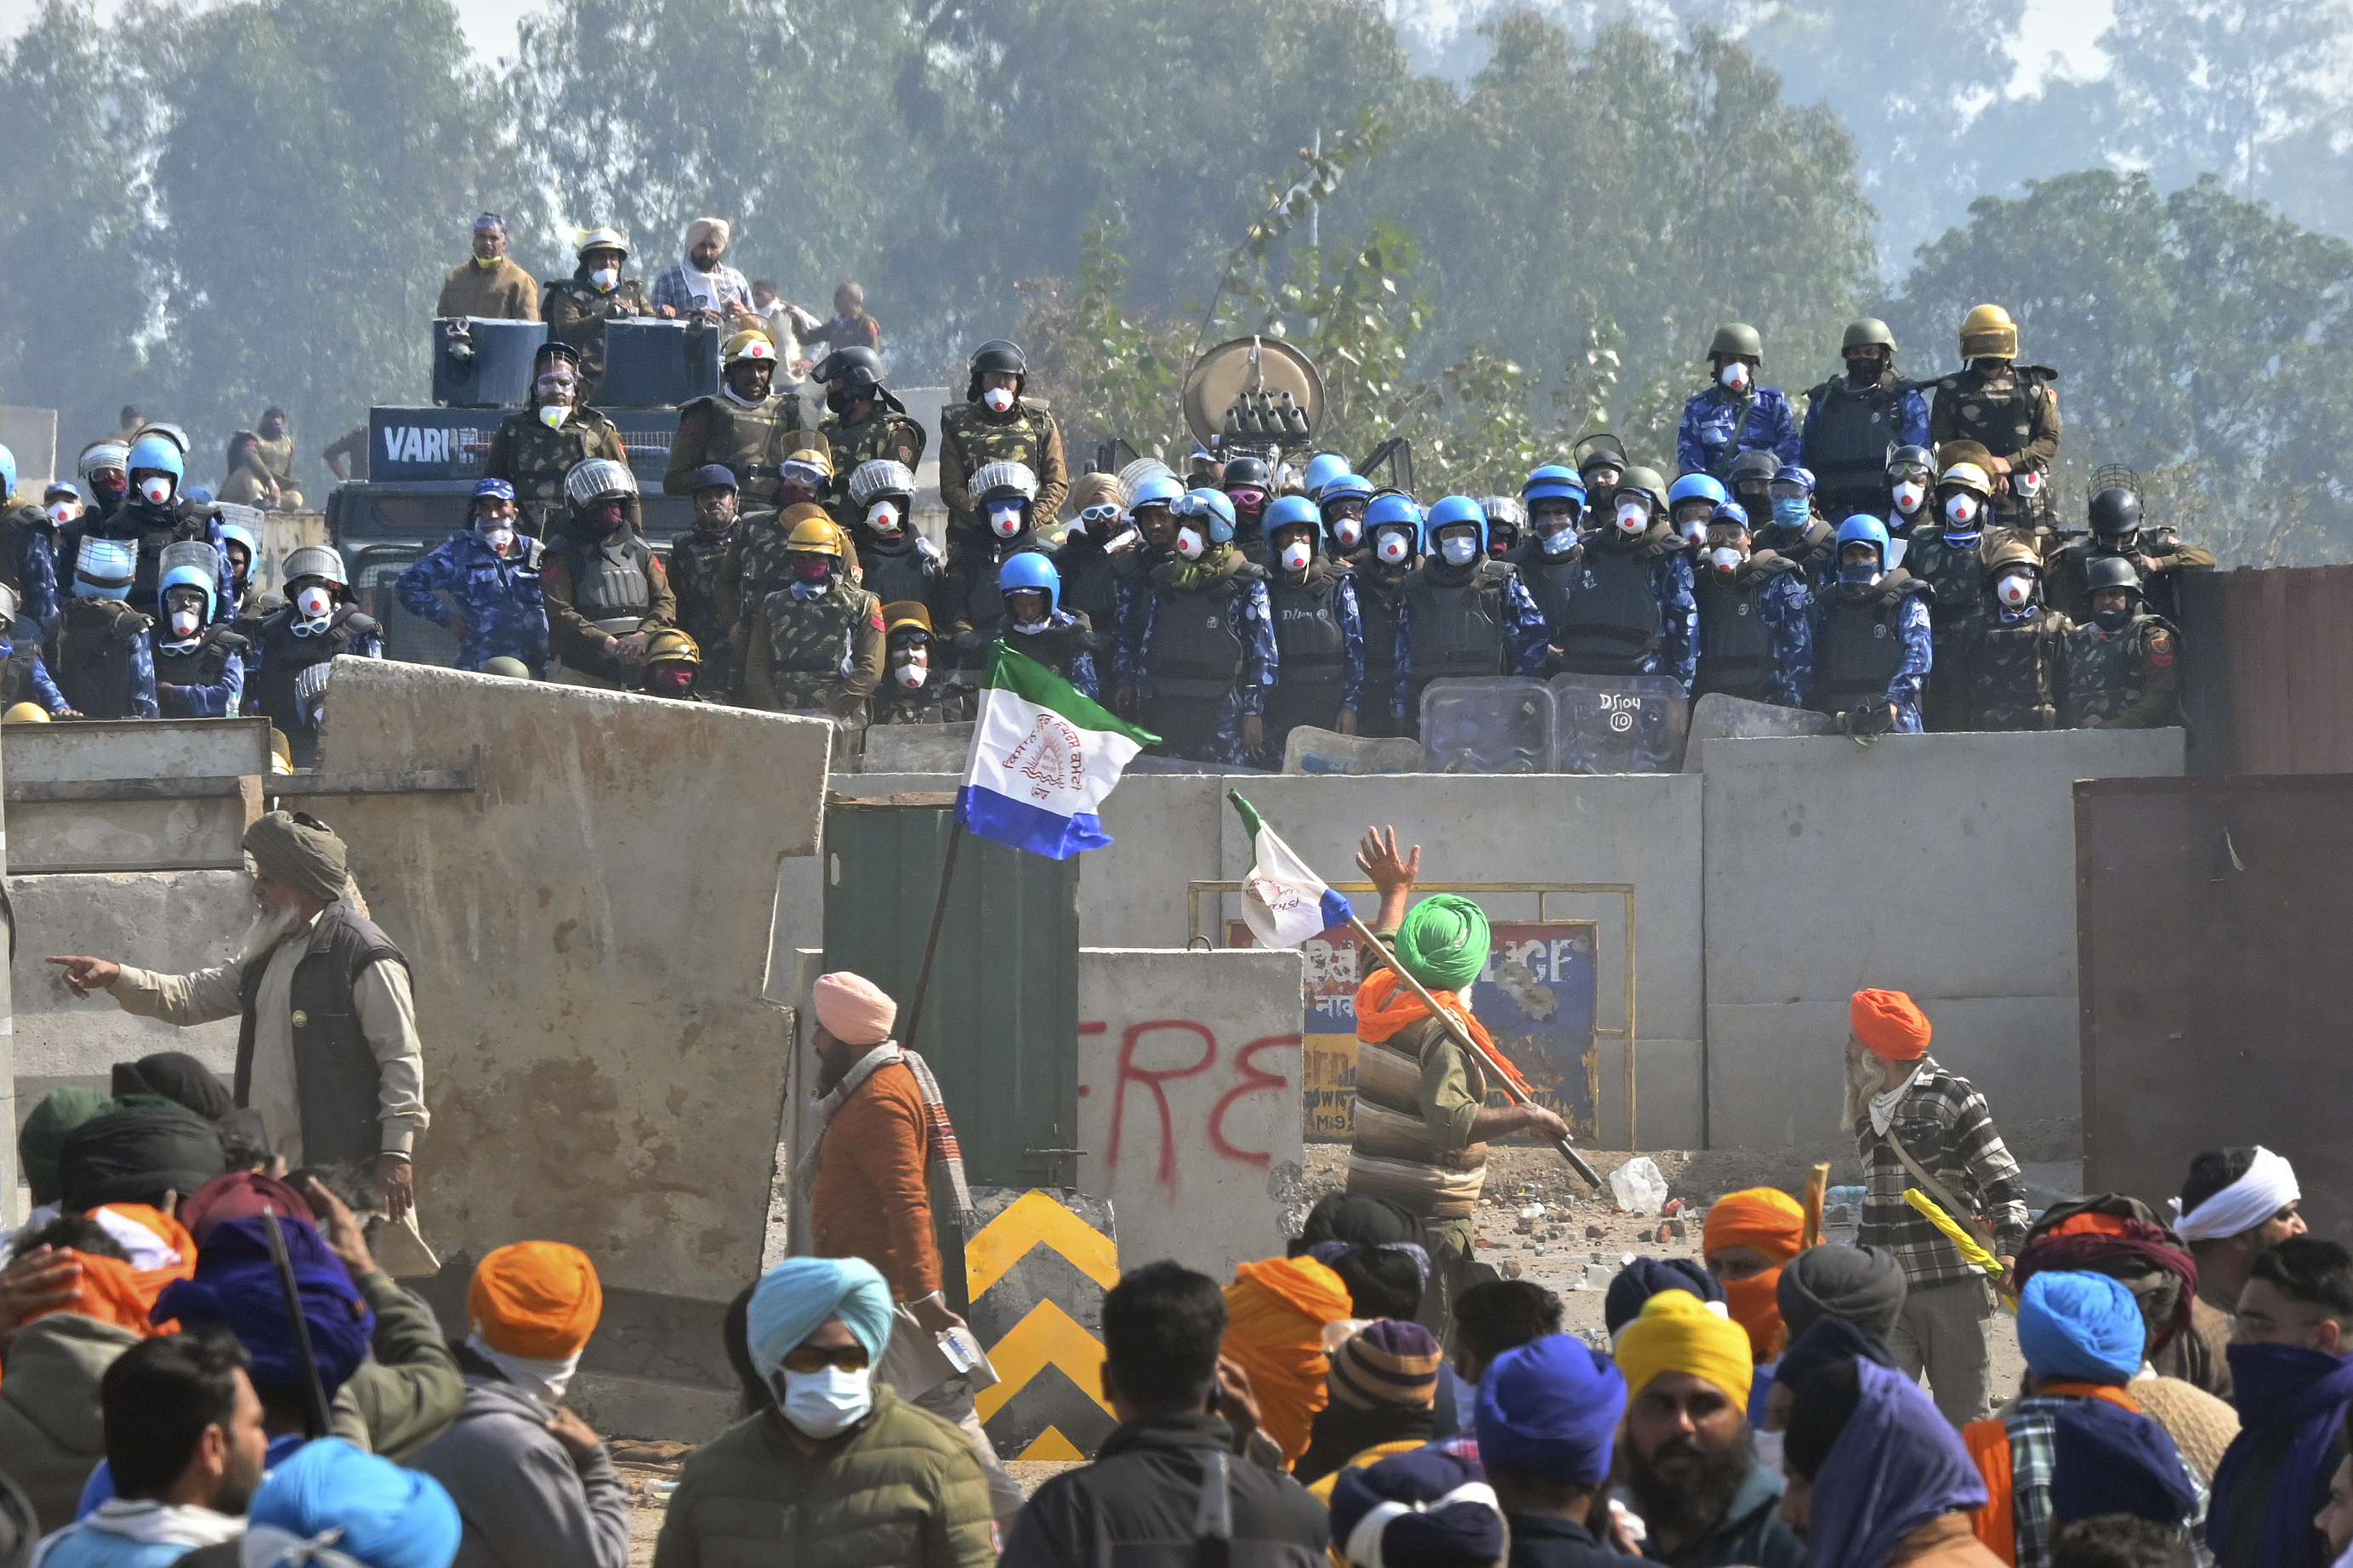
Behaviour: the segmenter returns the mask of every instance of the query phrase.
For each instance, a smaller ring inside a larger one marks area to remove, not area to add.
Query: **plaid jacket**
[[[1982,1218],[1994,1236],[1996,1254],[2013,1257],[2021,1248],[2029,1222],[2020,1169],[1994,1127],[1986,1100],[1968,1080],[1943,1068],[1931,1058],[1925,1058],[1891,1120],[1891,1128],[1914,1158],[1972,1211],[1955,1219]],[[1982,1276],[1962,1259],[1957,1248],[1904,1198],[1907,1188],[1918,1185],[1888,1141],[1877,1134],[1865,1115],[1854,1129],[1867,1179],[1858,1239],[1863,1245],[1886,1247],[1896,1255],[1912,1290]]]
[[[2055,1466],[2055,1416],[2070,1400],[2084,1396],[2068,1394],[2028,1394],[2006,1406],[2000,1417],[2008,1433],[2010,1449],[2016,1556],[2016,1568],[2050,1568],[2052,1540],[2057,1530],[2050,1494]],[[2200,1541],[2210,1495],[2186,1459],[2182,1470],[2197,1498],[2194,1513],[2187,1525]]]
[[[673,263],[657,278],[650,295],[654,307],[669,306],[682,314],[700,308],[700,298],[689,285],[683,263]],[[720,296],[714,304],[722,308],[731,300],[750,308],[750,286],[740,270],[722,263],[712,275]]]

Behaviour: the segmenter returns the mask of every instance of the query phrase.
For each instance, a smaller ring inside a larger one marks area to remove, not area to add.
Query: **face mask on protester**
[[[1409,559],[1411,550],[1409,535],[1398,531],[1386,531],[1378,536],[1376,552],[1379,560],[1388,564],[1400,564]]]
[[[1206,538],[1200,531],[1189,526],[1179,528],[1176,546],[1178,554],[1187,561],[1198,560],[1206,550]]]
[[[616,286],[619,278],[618,268],[607,267],[594,270],[590,276],[590,281],[601,291],[608,291]]]
[[[867,525],[875,532],[887,536],[895,536],[900,531],[900,511],[896,504],[889,501],[878,501],[869,508],[866,517]]]
[[[786,1389],[779,1406],[785,1420],[804,1436],[823,1440],[838,1435],[867,1415],[873,1403],[871,1369],[850,1372],[833,1365],[812,1373],[781,1372]]]
[[[999,539],[1009,540],[1018,536],[1023,530],[1023,507],[1018,503],[1008,505],[997,503],[988,507],[988,521],[991,530]]]
[[[1344,516],[1335,521],[1332,526],[1332,533],[1338,545],[1344,549],[1352,549],[1360,542],[1363,532],[1363,523],[1361,519],[1349,516]]]
[[[1998,581],[1996,590],[1997,598],[2006,608],[2021,608],[2032,599],[2034,592],[2034,580],[2021,574],[2006,573]]]
[[[329,616],[333,606],[333,596],[330,589],[322,585],[311,584],[297,589],[292,599],[299,615],[306,620],[315,621]]]
[[[1313,557],[1312,548],[1306,542],[1294,540],[1283,546],[1279,560],[1285,572],[1303,573],[1307,570]]]
[[[168,476],[152,476],[140,483],[142,496],[151,504],[160,506],[169,502],[174,493],[174,482]]]
[[[1926,499],[1926,487],[1918,481],[1906,480],[1895,486],[1893,492],[1895,506],[1900,512],[1908,515],[1917,512]]]
[[[1746,557],[1736,547],[1723,545],[1712,549],[1709,558],[1712,565],[1719,571],[1729,573],[1736,570]]]
[[[1010,410],[1015,399],[1015,394],[1011,388],[991,387],[983,391],[982,399],[985,405],[990,412],[1001,415]]]
[[[1647,531],[1651,522],[1651,512],[1648,505],[1640,500],[1620,503],[1616,510],[1616,524],[1620,533],[1630,536],[1638,535]]]
[[[1459,534],[1451,534],[1441,540],[1440,545],[1441,556],[1449,565],[1459,567],[1470,563],[1479,552],[1478,542],[1475,538]]]
[[[1944,506],[1946,515],[1955,524],[1965,528],[1973,523],[1978,515],[1979,502],[1973,495],[1960,493],[1947,499]]]

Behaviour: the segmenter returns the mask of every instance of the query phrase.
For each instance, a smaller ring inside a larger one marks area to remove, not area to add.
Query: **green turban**
[[[1477,903],[1457,895],[1440,893],[1426,898],[1413,907],[1402,924],[1394,945],[1395,955],[1406,973],[1430,990],[1461,991],[1469,986],[1483,969],[1490,952],[1490,926],[1483,910]]]
[[[18,1136],[18,1160],[35,1205],[55,1204],[62,1198],[61,1152],[67,1135],[83,1123],[117,1109],[115,1100],[96,1089],[69,1085],[52,1091],[30,1112]]]

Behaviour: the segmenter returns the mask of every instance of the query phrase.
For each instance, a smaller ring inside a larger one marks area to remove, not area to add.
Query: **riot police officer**
[[[158,717],[152,650],[147,634],[152,621],[126,603],[137,571],[137,543],[131,540],[92,537],[83,541],[75,559],[67,601],[61,613],[56,682],[63,705],[50,707],[55,716],[100,719]]]
[[[1597,432],[1581,438],[1572,449],[1576,470],[1586,497],[1585,513],[1595,521],[1607,515],[1611,493],[1630,461],[1619,437],[1609,432]]]
[[[504,479],[486,479],[478,481],[470,504],[469,524],[403,571],[393,584],[398,600],[410,614],[449,630],[459,640],[457,668],[480,671],[492,658],[515,658],[535,675],[546,667],[549,632],[540,583],[541,542],[519,531],[512,488]]]
[[[1291,730],[1303,725],[1356,735],[1365,686],[1365,639],[1350,569],[1323,558],[1319,544],[1324,528],[1317,505],[1303,495],[1276,500],[1265,511],[1265,539],[1274,562],[1267,585],[1282,678],[1269,694],[1265,715],[1266,755],[1271,766],[1281,763]]]
[[[183,541],[165,546],[163,552],[159,620],[150,630],[156,698],[160,715],[171,718],[233,717],[237,714],[245,683],[245,656],[250,645],[227,621],[216,618],[220,563],[215,547],[202,541]]]
[[[594,402],[606,368],[606,326],[611,320],[656,314],[641,279],[623,279],[622,271],[628,256],[628,240],[616,229],[602,226],[582,233],[576,249],[577,265],[572,278],[550,281],[544,289],[540,313],[548,329],[550,342],[565,343],[576,351],[582,404]]]
[[[263,622],[254,648],[255,665],[248,681],[250,709],[264,713],[288,740],[295,766],[307,768],[315,759],[318,726],[322,714],[332,660],[340,656],[383,658],[380,624],[356,607],[340,554],[332,549],[313,546],[292,551],[284,563],[287,605]]]
[[[1922,728],[1920,703],[1924,681],[1929,680],[1936,658],[1924,585],[1900,566],[1889,568],[1886,527],[1874,516],[1859,515],[1848,519],[1838,530],[1839,581],[1816,597],[1810,708],[1837,719],[1841,731],[1861,740],[1889,732],[1917,733]]]
[[[860,584],[886,605],[906,600],[932,606],[939,580],[936,549],[915,531],[912,517],[915,479],[909,467],[888,458],[864,461],[849,475],[847,489],[848,508],[855,521],[848,528],[860,572]]]
[[[2016,363],[2019,330],[2008,311],[1997,304],[1981,304],[1969,310],[1959,330],[1959,348],[1967,367],[1936,382],[1929,427],[1942,459],[1947,442],[1974,442],[1984,449],[1997,523],[2048,533],[2051,514],[2045,486],[2062,441],[2055,369]]]
[[[1070,488],[1059,426],[1045,404],[1026,398],[1026,358],[1018,347],[1002,339],[982,343],[969,359],[966,401],[943,409],[941,420],[940,489],[948,515],[950,555],[988,553],[987,530],[968,479],[986,466],[1009,462],[1027,468],[1036,478],[1034,500],[1039,517],[1056,517]]]
[[[643,658],[644,676],[642,689],[646,695],[673,700],[708,703],[711,700],[698,689],[703,668],[702,651],[693,637],[673,626],[649,633]]]
[[[1694,559],[1694,574],[1698,571],[1699,559],[1705,547],[1709,523],[1717,508],[1730,501],[1730,496],[1723,484],[1706,474],[1686,474],[1674,480],[1668,489],[1667,501],[1670,528]]]
[[[1328,563],[1345,564],[1357,563],[1367,550],[1366,515],[1376,491],[1371,480],[1345,468],[1324,481],[1314,496],[1326,540],[1319,552]]]
[[[1785,465],[1774,453],[1763,451],[1745,451],[1736,456],[1725,482],[1730,491],[1730,500],[1742,507],[1748,515],[1753,533],[1762,534],[1772,529],[1774,521],[1773,499],[1769,490],[1776,476]]]
[[[1094,638],[1085,619],[1060,607],[1060,578],[1050,556],[1034,549],[1017,552],[1002,561],[996,584],[1006,606],[997,637],[1008,647],[1047,666],[1085,696],[1100,700],[1101,688],[1093,658]]]
[[[997,637],[1007,611],[998,580],[1005,563],[1014,554],[1040,549],[1035,525],[1038,479],[1024,464],[1008,461],[988,464],[972,474],[968,488],[983,521],[983,542],[971,546],[963,556],[951,558],[943,575],[940,604],[965,668],[980,668],[987,644]]]
[[[2041,602],[2041,563],[2032,546],[2013,533],[1990,545],[1984,564],[1989,603],[1964,619],[1953,642],[1966,706],[1961,728],[1976,731],[2032,731],[2056,728],[2066,700],[2068,625],[2064,617]]]
[[[492,437],[484,463],[484,476],[512,484],[522,531],[545,539],[552,536],[569,511],[564,494],[564,478],[583,462],[597,458],[626,464],[628,458],[619,431],[604,415],[584,405],[578,351],[567,343],[553,342],[541,345],[535,355],[531,407],[504,417]]]
[[[1263,458],[1247,453],[1227,459],[1219,484],[1235,511],[1235,542],[1248,559],[1263,568],[1271,564],[1263,518],[1275,492],[1272,466]]]
[[[2067,722],[2073,728],[2158,728],[2179,723],[2179,633],[2168,620],[2149,613],[2132,560],[2119,553],[2095,557],[2085,568],[2089,616],[2068,633],[2066,643]]]
[[[746,661],[745,691],[752,705],[772,710],[820,710],[860,731],[868,720],[868,700],[882,679],[885,631],[880,602],[848,580],[845,542],[838,525],[813,505],[788,535],[788,580],[765,595],[754,614]]]
[[[1936,476],[1934,455],[1923,445],[1904,445],[1889,451],[1883,474],[1886,500],[1881,509],[1893,542],[1908,540],[1922,523],[1933,523],[1936,515],[1933,501]]]
[[[1982,548],[1992,487],[1989,475],[1974,461],[1948,458],[1936,482],[1934,516],[1915,526],[1907,539],[1904,564],[1909,575],[1927,586],[1938,668],[1947,671],[1947,678],[1928,681],[1924,719],[1929,730],[1941,732],[1966,728],[1967,703],[1956,639],[1962,623],[1987,605]]]
[[[1609,519],[1586,537],[1581,570],[1556,641],[1557,668],[1568,672],[1609,676],[1667,674],[1689,686],[1695,668],[1695,607],[1690,554],[1668,524],[1664,501],[1668,487],[1657,471],[1637,466],[1625,470],[1613,493]]]
[[[1440,499],[1426,514],[1429,552],[1406,578],[1399,602],[1393,710],[1418,731],[1422,696],[1432,679],[1503,675],[1542,678],[1549,648],[1546,621],[1512,565],[1488,558],[1485,512],[1474,499],[1456,494]]]
[[[1324,487],[1331,481],[1351,472],[1349,459],[1338,454],[1326,452],[1317,454],[1307,462],[1300,475],[1300,490],[1305,497],[1320,505]]]
[[[1080,477],[1071,498],[1076,511],[1052,557],[1061,582],[1057,605],[1084,617],[1095,636],[1099,651],[1114,644],[1121,626],[1123,568],[1138,552],[1142,542],[1122,503],[1117,479],[1108,474],[1092,473]],[[1101,658],[1099,673],[1115,675],[1107,658]]]
[[[1264,571],[1235,547],[1232,505],[1222,491],[1205,488],[1187,491],[1169,509],[1176,528],[1174,557],[1154,568],[1145,614],[1135,687],[1141,724],[1162,738],[1156,752],[1199,761],[1255,766],[1266,752],[1264,711],[1268,693],[1280,680],[1280,665]]]
[[[823,512],[822,500],[831,489],[835,472],[821,436],[805,432],[816,445],[792,451],[779,467],[775,510],[741,513],[721,570],[717,598],[723,616],[732,619],[740,630],[730,635],[737,668],[743,668],[741,640],[763,599],[788,580],[788,540],[793,530],[812,506]]]
[[[691,528],[671,540],[664,571],[676,599],[679,625],[696,647],[695,682],[722,692],[734,689],[733,655],[729,638],[735,618],[728,612],[733,597],[724,588],[727,557],[739,524],[740,492],[735,471],[722,463],[707,463],[691,477],[694,513]]]
[[[881,725],[967,722],[975,717],[975,687],[947,681],[944,669],[934,669],[936,639],[928,608],[920,603],[905,601],[883,605],[887,673],[871,702],[872,723]]]
[[[741,506],[765,507],[775,503],[783,457],[800,447],[798,399],[774,387],[777,352],[765,333],[747,329],[732,333],[723,347],[723,382],[719,394],[694,398],[683,405],[663,477],[664,494],[686,495],[700,488],[699,472],[708,465],[724,465],[733,475]]]
[[[1693,697],[1712,692],[1791,708],[1804,708],[1812,673],[1811,624],[1815,595],[1796,562],[1768,550],[1757,551],[1745,509],[1728,500],[1715,507],[1707,523],[1705,559],[1697,570],[1695,585],[1699,648]]]
[[[1132,721],[1137,713],[1136,685],[1155,568],[1175,559],[1179,527],[1173,509],[1187,492],[1183,483],[1165,469],[1137,478],[1127,495],[1128,512],[1134,523],[1138,543],[1132,551],[1124,552],[1114,565],[1114,622],[1112,682],[1113,710]]]
[[[1488,553],[1492,559],[1509,560],[1526,531],[1526,512],[1524,503],[1517,497],[1497,494],[1480,498],[1480,504],[1487,519]]]
[[[1688,399],[1678,431],[1678,458],[1682,473],[1708,472],[1721,480],[1728,478],[1733,458],[1744,450],[1769,450],[1785,464],[1799,461],[1799,437],[1788,398],[1781,390],[1757,384],[1762,360],[1761,338],[1756,329],[1742,322],[1718,327],[1705,356],[1715,374],[1711,385]]]
[[[0,709],[13,710],[20,703],[29,704],[41,714],[56,718],[72,713],[71,707],[55,684],[45,659],[43,627],[23,613],[16,593],[0,584]]]
[[[2052,606],[2077,621],[2090,615],[2088,581],[2091,564],[2105,559],[2124,559],[2134,568],[2141,600],[2151,615],[2178,626],[2179,616],[2178,586],[2183,573],[2214,568],[2217,559],[2211,552],[2181,543],[2170,530],[2145,526],[2142,498],[2134,488],[2110,484],[2092,495],[2087,510],[2092,538],[2072,542],[2051,557],[2048,593]]]
[[[132,444],[125,460],[132,488],[128,499],[111,515],[85,514],[64,534],[56,568],[59,579],[69,579],[76,571],[73,555],[89,540],[125,541],[134,544],[135,574],[124,603],[151,620],[158,616],[162,552],[170,542],[201,540],[218,550],[221,542],[216,510],[182,496],[185,458],[181,444],[162,432],[149,432]],[[216,594],[225,595],[229,589],[225,565]]]
[[[927,439],[923,427],[906,414],[903,404],[883,385],[883,366],[873,349],[860,345],[835,349],[815,368],[814,378],[824,385],[828,414],[819,428],[828,446],[837,476],[846,478],[833,503],[837,521],[854,531],[863,509],[848,492],[847,477],[853,477],[860,467],[877,460],[893,462],[912,474],[921,465]]]
[[[1916,384],[1898,376],[1893,365],[1896,342],[1885,321],[1866,317],[1848,324],[1841,340],[1845,374],[1825,381],[1808,392],[1809,408],[1801,437],[1802,463],[1817,476],[1820,510],[1831,518],[1882,510],[1887,451],[1893,446],[1926,447],[1929,438],[1929,411]]]
[[[1759,543],[1793,561],[1806,575],[1810,589],[1818,593],[1837,578],[1837,548],[1832,530],[1815,510],[1816,476],[1799,465],[1785,464],[1775,472],[1766,489],[1771,512],[1761,527],[1751,525]]]
[[[556,661],[548,677],[560,683],[621,690],[635,685],[642,671],[644,650],[651,632],[677,626],[677,602],[660,562],[630,523],[629,504],[638,496],[635,477],[624,463],[594,458],[577,466],[565,479],[572,517],[542,555],[542,591],[549,624],[551,650]]]
[[[1513,566],[1546,623],[1547,644],[1556,646],[1561,640],[1571,595],[1584,571],[1581,523],[1587,494],[1581,477],[1566,465],[1549,464],[1534,469],[1523,485],[1522,500],[1529,520],[1525,538],[1504,559]]]
[[[1373,694],[1369,706],[1358,710],[1358,734],[1369,737],[1409,737],[1417,733],[1399,696],[1397,659],[1404,584],[1419,559],[1423,512],[1410,496],[1393,490],[1374,496],[1364,517],[1368,532],[1363,552],[1351,566],[1351,586],[1356,599],[1366,651],[1365,689]]]

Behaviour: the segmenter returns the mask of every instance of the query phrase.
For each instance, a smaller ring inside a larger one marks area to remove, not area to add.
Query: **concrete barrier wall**
[[[241,799],[232,796],[164,801],[21,802],[8,808],[9,868],[16,875],[111,870],[142,871],[238,868],[243,862],[237,842],[246,819]],[[7,781],[14,785],[127,779],[259,775],[270,769],[268,721],[255,719],[82,721],[66,724],[9,726],[4,741]]]
[[[565,1238],[591,1253],[608,1289],[724,1302],[754,1275],[762,1257],[792,1018],[760,997],[779,860],[816,848],[830,729],[818,721],[501,679],[415,665],[347,659],[337,662],[320,758],[323,772],[480,767],[473,795],[383,795],[328,803],[322,814],[344,834],[376,916],[413,962],[433,1126],[418,1145],[422,1226],[444,1256],[471,1255],[526,1236]]]
[[[2184,762],[2180,730],[1889,736],[1864,749],[1841,737],[1713,741],[1707,745],[1704,808],[1709,1143],[1717,1147],[1799,1145],[1835,1138],[1849,997],[1869,985],[1906,990],[1921,1002],[1936,1031],[1931,1053],[1983,1089],[2015,1152],[2024,1159],[2073,1158],[2080,1134],[2073,781],[2082,778],[2179,774]]]

